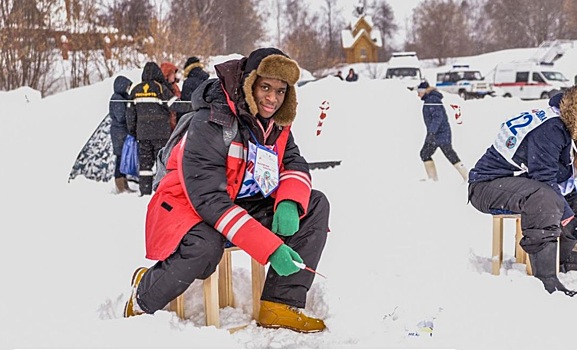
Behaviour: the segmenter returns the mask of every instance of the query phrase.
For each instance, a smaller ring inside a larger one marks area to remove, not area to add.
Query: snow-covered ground
[[[467,187],[439,150],[435,155],[440,181],[436,183],[418,181],[426,176],[418,154],[425,135],[419,98],[396,81],[362,78],[353,84],[329,77],[299,87],[299,112],[293,130],[298,146],[309,161],[342,160],[337,168],[313,171],[313,186],[325,192],[331,203],[330,235],[318,271],[328,279],[317,278],[309,294],[305,312],[325,319],[328,329],[321,334],[304,335],[285,330],[260,329],[254,323],[235,333],[202,325],[204,314],[200,281],[195,282],[187,292],[187,321],[181,321],[169,311],[127,319],[122,318],[122,309],[130,291],[130,278],[134,268],[153,264],[144,258],[144,220],[149,197],[112,193],[113,182],[99,183],[80,177],[68,183],[68,176],[78,152],[107,112],[113,79],[41,99],[38,93],[26,88],[0,93],[0,148],[5,151],[0,174],[2,211],[0,248],[3,264],[3,282],[0,291],[0,349],[27,348],[404,348],[505,349],[567,349],[574,343],[574,315],[577,311],[577,301],[558,293],[549,296],[538,279],[526,275],[524,265],[514,263],[513,222],[506,222],[505,261],[499,277],[490,274],[491,218],[467,205]],[[460,104],[463,123],[457,125],[450,112],[455,149],[466,165],[471,167],[491,143],[501,121],[529,108],[546,106],[546,102],[498,98],[464,101],[455,96],[447,96],[446,101]],[[250,320],[249,260],[243,252],[233,252],[236,307],[220,310],[224,327]],[[316,136],[321,101],[331,102],[320,136]],[[411,336],[422,320],[433,322],[433,335]],[[559,275],[568,288],[577,288],[577,271]],[[123,72],[138,82],[139,71]]]

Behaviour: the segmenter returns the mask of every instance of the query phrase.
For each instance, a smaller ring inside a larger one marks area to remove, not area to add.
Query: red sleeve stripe
[[[310,178],[308,177],[306,173],[301,172],[289,171],[291,172],[286,172],[282,173],[280,177],[280,181],[286,180],[289,179],[295,179],[304,183],[307,187],[311,188],[312,186]]]
[[[237,219],[237,220],[231,228],[226,232],[225,233],[226,236],[229,241],[233,242],[234,236],[238,233],[242,226],[252,218],[249,214],[245,211],[241,217]]]
[[[223,215],[216,224],[215,227],[219,232],[224,233],[225,227],[231,223],[236,216],[240,213],[244,212],[245,210],[240,207],[235,205],[230,209],[226,212]]]
[[[243,225],[252,218],[244,209],[238,206],[233,206],[230,210],[226,212],[215,226],[216,229],[222,234],[230,241],[232,242],[235,236],[240,230]]]

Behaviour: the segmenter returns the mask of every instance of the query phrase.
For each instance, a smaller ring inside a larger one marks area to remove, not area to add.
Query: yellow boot
[[[297,308],[289,305],[267,301],[261,301],[260,313],[257,322],[259,326],[267,328],[284,328],[303,333],[314,333],[323,331],[326,327],[322,320],[310,317],[305,315]]]
[[[126,318],[140,315],[144,313],[138,306],[136,303],[136,295],[138,286],[144,274],[148,269],[144,267],[137,268],[133,274],[131,283],[132,291],[130,297],[125,305],[124,312],[124,317]]]

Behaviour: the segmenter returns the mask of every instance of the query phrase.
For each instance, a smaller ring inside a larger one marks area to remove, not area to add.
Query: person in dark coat
[[[134,136],[138,142],[139,160],[139,180],[140,196],[152,194],[153,168],[157,153],[167,142],[171,133],[170,117],[171,111],[186,113],[191,110],[190,103],[180,103],[180,99],[171,92],[159,66],[153,62],[147,62],[143,68],[142,81],[131,90],[130,98],[132,102],[128,104],[126,116],[127,121],[128,133]]]
[[[423,147],[420,152],[420,157],[424,164],[427,175],[430,180],[438,181],[438,177],[436,167],[432,157],[436,150],[440,148],[444,155],[457,170],[464,180],[467,181],[467,175],[468,171],[463,164],[453,148],[451,130],[446,111],[442,102],[443,96],[435,87],[432,87],[425,81],[418,86],[417,91],[418,95],[424,103],[422,110],[423,117],[426,128],[426,136]]]
[[[307,293],[316,274],[296,266],[295,261],[316,269],[326,242],[330,207],[328,200],[322,192],[312,189],[308,162],[302,157],[291,132],[291,126],[296,116],[297,103],[295,85],[301,75],[298,64],[276,48],[262,48],[252,52],[249,56],[221,63],[215,67],[218,78],[205,81],[193,94],[193,112],[187,134],[172,150],[166,164],[167,173],[162,179],[148,206],[146,229],[146,258],[159,261],[150,268],[139,267],[133,275],[133,291],[125,307],[125,317],[157,311],[184,292],[195,279],[205,279],[215,271],[228,240],[262,264],[270,263],[262,295],[257,323],[261,327],[284,328],[307,333],[324,331],[325,327],[323,320],[307,316],[297,309],[305,307]],[[222,142],[225,136],[232,137],[231,142]]]
[[[209,74],[203,70],[203,65],[197,57],[193,56],[188,58],[184,66],[183,76],[185,77],[183,84],[181,98],[186,101],[191,101],[193,91],[205,81],[209,78]],[[177,114],[177,123],[180,118],[183,114]]]
[[[543,282],[545,289],[550,293],[561,291],[570,296],[575,295],[576,291],[568,290],[557,278],[557,239],[564,231],[566,237],[561,239],[561,266],[572,257],[575,244],[575,223],[569,226],[575,215],[575,187],[572,155],[573,139],[577,138],[577,87],[572,87],[564,93],[553,96],[549,102],[550,107],[545,109],[538,108],[524,112],[502,123],[500,130],[494,142],[471,170],[469,176],[469,201],[476,209],[484,213],[493,214],[512,213],[521,214],[521,221],[523,236],[520,242],[521,247],[528,253],[534,276]],[[573,209],[564,196],[568,196],[573,203]]]
[[[350,68],[348,73],[345,79],[345,80],[349,82],[353,82],[358,80],[358,76],[355,72],[353,68]]]
[[[193,91],[202,83],[209,78],[209,74],[203,70],[203,65],[197,57],[193,56],[188,58],[184,66],[183,74],[185,78],[183,83],[182,94],[181,98],[184,100],[190,101],[192,96]]]
[[[113,148],[113,152],[116,157],[114,175],[116,191],[117,193],[128,192],[134,192],[134,190],[130,189],[126,176],[120,172],[120,166],[124,142],[128,132],[126,120],[126,109],[127,101],[129,98],[129,92],[133,82],[124,76],[119,76],[115,78],[113,86],[114,92],[110,99],[109,106],[109,112],[111,120],[110,132]]]
[[[345,80],[344,79],[342,75],[342,71],[340,69],[335,76],[341,80]]]

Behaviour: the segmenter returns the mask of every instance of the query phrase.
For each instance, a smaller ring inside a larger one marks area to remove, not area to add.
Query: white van
[[[457,94],[462,98],[466,100],[470,98],[482,98],[488,95],[494,95],[494,90],[492,84],[486,81],[478,70],[471,69],[469,65],[465,64],[455,64],[450,70],[437,73],[436,80],[436,88],[450,93]]]
[[[412,90],[416,89],[423,79],[422,73],[421,73],[419,60],[415,52],[394,52],[388,63],[388,67],[385,75],[385,79],[400,79],[408,89]]]
[[[560,72],[555,70],[552,64],[542,64],[532,61],[526,62],[518,62],[500,63],[491,71],[487,75],[487,79],[491,81],[495,87],[501,89],[503,97],[518,97],[522,99],[544,99],[549,98],[550,94],[567,89],[571,86],[569,80]]]

